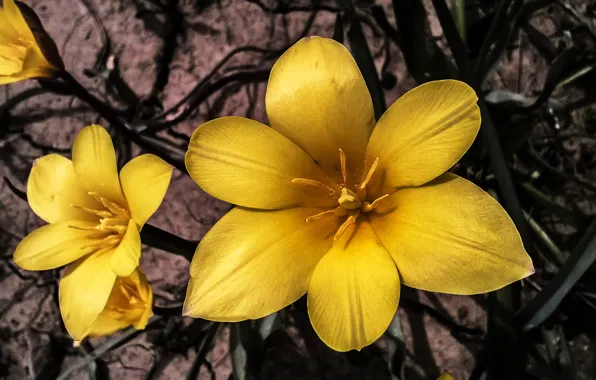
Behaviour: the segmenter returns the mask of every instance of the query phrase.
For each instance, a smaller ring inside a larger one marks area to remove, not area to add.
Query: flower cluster
[[[190,277],[183,314],[226,323],[261,318],[285,307],[307,294],[308,313],[315,331],[326,344],[339,351],[357,350],[377,340],[388,327],[398,308],[401,284],[424,290],[464,295],[493,291],[533,273],[533,265],[509,216],[493,198],[469,181],[448,172],[473,143],[482,122],[474,90],[462,82],[453,80],[433,81],[414,88],[395,102],[377,122],[374,118],[371,97],[355,61],[344,46],[327,38],[314,37],[301,40],[282,55],[272,69],[265,100],[270,126],[241,117],[224,117],[207,122],[194,131],[185,158],[188,173],[206,193],[237,206],[212,228],[198,246],[190,267]],[[67,330],[76,342],[90,336],[107,335],[130,325],[143,329],[152,314],[152,289],[139,266],[141,253],[140,230],[164,199],[173,168],[157,156],[146,154],[132,159],[118,172],[115,151],[107,130],[92,124],[77,134],[70,159],[52,154],[37,159],[27,182],[27,199],[33,211],[48,224],[25,236],[14,252],[14,261],[26,270],[46,270],[67,266],[60,282],[60,308]],[[45,52],[14,0],[5,0],[0,12],[0,84],[36,77],[51,78],[64,67]]]
[[[143,329],[152,314],[152,290],[139,266],[141,243],[139,232],[147,220],[159,207],[168,187],[173,168],[158,157],[151,154],[138,156],[126,164],[118,174],[114,148],[108,132],[99,125],[85,127],[77,136],[72,149],[72,161],[60,155],[50,154],[36,160],[27,183],[27,199],[32,210],[48,224],[32,232],[19,243],[14,254],[15,263],[26,270],[46,270],[68,265],[60,282],[59,291],[60,308],[66,328],[76,342],[88,336],[106,335],[130,325]]]

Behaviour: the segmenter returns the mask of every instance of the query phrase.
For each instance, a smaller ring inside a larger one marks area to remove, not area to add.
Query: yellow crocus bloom
[[[57,66],[61,66],[61,62],[55,65],[50,62],[43,52],[31,29],[22,13],[19,9],[14,0],[3,0],[3,6],[0,10],[0,85],[19,81],[31,78],[37,78],[44,77],[51,78],[60,70]],[[50,48],[55,49],[55,45]]]
[[[25,270],[47,270],[70,264],[60,282],[59,293],[61,313],[67,330],[74,340],[79,341],[88,336],[104,335],[130,325],[142,329],[151,315],[152,289],[138,266],[141,254],[140,229],[161,204],[172,175],[173,168],[157,156],[146,154],[135,158],[126,164],[118,175],[115,151],[109,133],[101,126],[93,125],[82,129],[75,139],[72,151],[72,161],[60,155],[50,154],[36,160],[27,183],[27,194],[29,205],[38,216],[49,224],[37,229],[24,238],[14,252],[14,262]]]
[[[375,123],[371,98],[359,69],[346,47],[332,40],[314,37],[301,40],[282,55],[272,69],[266,95],[266,110],[272,128],[242,117],[223,117],[204,124],[193,133],[185,160],[189,173],[202,189],[217,198],[238,205],[216,224],[202,240],[192,261],[184,311],[185,315],[219,321],[237,321],[260,318],[286,307],[308,292],[308,312],[315,331],[326,344],[338,351],[360,349],[378,339],[389,325],[397,309],[401,283],[422,290],[465,295],[493,291],[533,273],[533,265],[509,216],[496,200],[469,181],[447,172],[463,155],[475,139],[481,123],[476,93],[463,82],[448,80],[425,83],[404,95]]]

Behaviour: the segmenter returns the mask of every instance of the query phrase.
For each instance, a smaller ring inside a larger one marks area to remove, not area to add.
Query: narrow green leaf
[[[524,379],[525,354],[521,347],[520,334],[513,322],[513,316],[519,306],[520,300],[519,284],[513,284],[502,289],[489,294],[488,331],[488,379],[500,380],[504,379],[511,380]],[[479,97],[479,106],[481,111],[482,123],[480,133],[487,148],[488,154],[500,188],[504,206],[517,226],[525,246],[529,249],[529,233],[508,167],[490,114],[483,98]],[[464,80],[474,88],[477,93],[481,93],[479,83],[470,63],[466,47],[460,37],[448,7],[444,0],[432,0],[436,12],[444,33],[457,65]]]
[[[66,380],[71,378],[73,374],[81,369],[89,366],[89,364],[113,348],[123,343],[132,339],[146,330],[138,330],[133,327],[129,327],[106,342],[97,348],[92,352],[68,368],[58,376],[57,380]],[[153,316],[145,328],[147,329],[162,318],[158,316]]]
[[[342,14],[338,13],[336,16],[336,22],[335,20],[334,30],[332,38],[336,41],[343,44],[344,40],[344,30],[342,18]]]
[[[198,244],[196,241],[189,241],[171,233],[149,224],[145,224],[141,231],[141,239],[143,243],[153,247],[185,257],[189,261],[191,261]]]
[[[259,378],[259,373],[264,355],[264,340],[261,334],[260,328],[256,326],[255,321],[243,321],[245,322],[234,323],[230,325],[230,353],[232,361],[232,368],[233,374],[236,380],[253,380]]]
[[[484,67],[486,58],[488,57],[490,50],[499,31],[503,27],[510,5],[513,0],[501,0],[499,6],[491,24],[488,32],[481,47],[475,66],[474,71],[476,76],[483,78],[485,74]]]
[[[465,0],[453,0],[451,9],[453,17],[461,38],[465,42],[466,40],[466,19]]]
[[[197,354],[192,364],[190,369],[186,375],[186,380],[199,380],[200,372],[201,367],[205,364],[207,355],[211,350],[213,346],[213,343],[221,329],[223,328],[223,323],[214,322],[204,334],[197,349]]]
[[[400,319],[397,312],[385,334],[386,337],[389,338],[387,351],[388,361],[388,367],[392,377],[392,380],[406,380],[405,372],[406,350],[403,332]]]
[[[575,226],[581,225],[585,225],[586,221],[586,217],[578,212],[574,211],[555,202],[553,199],[542,192],[529,182],[525,181],[521,183],[521,187],[536,203],[562,220]]]
[[[247,373],[248,354],[245,347],[243,346],[241,336],[241,328],[240,323],[235,323],[230,325],[230,352],[232,363],[232,370],[235,380],[245,380],[249,378],[249,372]]]
[[[348,33],[348,37],[356,63],[360,69],[372,98],[375,117],[377,121],[382,115],[386,108],[384,95],[374,61],[364,34],[359,20],[354,18],[351,23]]]
[[[258,329],[262,340],[265,341],[269,335],[280,328],[281,324],[278,313],[274,313],[258,320]]]
[[[517,314],[516,319],[522,325],[524,330],[530,330],[539,326],[553,313],[577,282],[596,260],[596,220],[593,220],[575,249],[571,254],[554,278],[546,285],[540,293]]]
[[[573,380],[577,379],[575,365],[569,351],[569,347],[562,328],[559,324],[551,327],[542,326],[541,331],[546,348],[548,357],[551,364],[551,368],[563,378],[567,380]]]
[[[408,70],[419,84],[432,80],[444,79],[457,76],[457,72],[453,66],[436,43],[432,41],[426,13],[422,0],[393,0],[392,3],[396,21],[399,32],[402,37],[400,45]]]

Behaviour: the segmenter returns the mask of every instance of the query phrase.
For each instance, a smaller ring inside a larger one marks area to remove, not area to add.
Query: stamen
[[[318,181],[310,179],[300,178],[294,178],[291,182],[293,183],[302,185],[315,187],[325,191],[330,195],[332,195],[335,191],[330,187]]]
[[[334,237],[334,241],[338,240],[341,236],[347,229],[350,225],[354,224],[359,215],[359,209],[358,212],[354,215],[350,215],[339,228]]]
[[[99,249],[106,248],[119,244],[121,240],[121,236],[119,235],[108,235],[108,236],[100,240],[94,242],[90,244],[84,245],[81,247],[82,249],[91,248],[95,251],[98,251]]]
[[[341,172],[342,170],[343,185],[346,185],[347,181],[347,172],[346,157],[344,151],[340,148],[339,150],[340,154]]]
[[[368,212],[376,208],[379,202],[389,196],[389,194],[386,194],[376,199],[371,203],[365,201],[362,209],[364,212]]]
[[[364,190],[368,184],[377,168],[379,163],[379,159],[377,156],[374,161],[367,174],[365,178],[361,183],[358,188],[360,190]]]
[[[97,200],[103,204],[111,212],[116,215],[123,216],[129,216],[129,214],[127,210],[121,207],[115,203],[110,201],[102,196],[95,192],[88,192],[88,194],[92,196]]]
[[[90,208],[82,206],[71,204],[70,206],[77,209],[87,212],[100,217],[103,218],[109,218],[113,216],[113,214],[108,211],[102,210],[97,210]]]
[[[307,223],[312,221],[319,220],[331,215],[341,216],[347,214],[347,210],[344,209],[340,207],[337,207],[337,208],[330,210],[325,211],[318,214],[313,215],[307,218],[306,221]]]
[[[109,232],[114,232],[120,235],[122,235],[126,232],[127,228],[127,226],[119,225],[112,226],[106,225],[102,225],[98,226],[98,228],[104,231]]]

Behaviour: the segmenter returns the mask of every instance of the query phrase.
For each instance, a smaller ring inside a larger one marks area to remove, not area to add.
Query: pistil
[[[375,159],[360,184],[353,190],[349,188],[347,182],[348,178],[347,163],[345,152],[339,148],[340,162],[342,176],[341,193],[338,199],[338,206],[333,209],[324,211],[306,218],[306,223],[334,216],[338,216],[349,215],[341,225],[334,236],[334,240],[338,240],[352,224],[355,224],[359,216],[363,213],[370,212],[378,206],[379,202],[388,197],[388,193],[370,202],[365,200],[367,193],[366,189],[377,169],[379,164],[379,157]],[[332,188],[318,181],[302,178],[294,178],[292,183],[315,187],[325,191],[332,196],[335,192]]]

